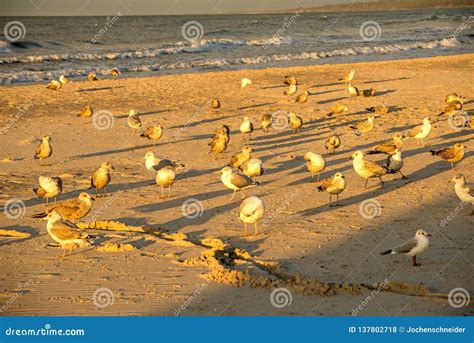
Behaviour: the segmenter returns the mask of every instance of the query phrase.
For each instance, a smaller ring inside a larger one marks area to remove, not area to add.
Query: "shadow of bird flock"
[[[463,170],[467,177],[472,176],[472,153],[473,124],[469,122],[453,127],[451,118],[460,112],[429,116],[428,133],[422,117],[410,122],[397,116],[410,111],[406,106],[391,104],[384,113],[351,110],[352,101],[363,101],[367,108],[385,103],[384,96],[401,91],[397,89],[377,90],[370,96],[345,94],[348,84],[358,83],[356,78],[346,75],[341,80],[315,85],[306,80],[307,87],[294,77],[285,77],[283,84],[266,84],[259,90],[273,96],[267,100],[253,101],[248,90],[258,86],[247,82],[240,89],[242,100],[235,109],[226,108],[224,99],[215,99],[204,109],[204,114],[187,121],[180,109],[162,108],[146,112],[115,115],[115,126],[130,127],[112,142],[116,147],[86,152],[74,150],[59,163],[40,165],[60,153],[47,151],[58,142],[44,137],[35,152],[43,177],[35,187],[36,197],[27,197],[21,189],[9,188],[8,198],[17,198],[23,209],[8,208],[18,204],[6,203],[3,209],[10,222],[0,232],[0,246],[20,245],[49,234],[49,246],[64,248],[63,262],[99,252],[154,252],[156,244],[169,244],[195,251],[194,257],[174,259],[187,267],[201,266],[208,269],[207,277],[216,282],[247,288],[272,289],[283,286],[300,297],[317,296],[322,299],[341,293],[355,297],[340,313],[350,313],[351,306],[356,305],[361,295],[379,288],[385,278],[391,280],[382,291],[437,301],[447,300],[448,283],[422,279],[412,273],[406,262],[395,262],[377,254],[383,250],[410,255],[416,267],[416,257],[429,248],[423,244],[426,237],[419,238],[419,229],[431,231],[437,244],[452,251],[438,260],[436,254],[426,253],[422,268],[439,278],[440,268],[468,252],[471,241],[445,230],[437,223],[452,212],[441,200],[423,200],[423,187],[436,187],[432,179],[441,174],[447,183]],[[315,231],[308,234],[313,238],[322,236],[325,215],[333,215],[329,223],[358,228],[347,231],[335,230],[336,239],[326,245],[324,241],[314,242],[318,249],[303,256],[272,259],[264,252],[271,239],[284,239],[285,235],[303,235],[310,229],[299,226],[310,222]],[[95,166],[97,160],[102,161],[99,169],[89,175],[83,169],[61,179],[61,166],[80,161]],[[303,104],[314,103],[318,108],[335,106],[346,101],[350,109],[331,114],[318,110],[303,115],[297,114]],[[463,192],[463,184],[460,180],[455,191],[441,197],[461,200],[474,202],[472,192]],[[150,116],[154,122],[172,118],[160,133],[142,125],[141,116]],[[27,209],[26,214],[44,217],[44,224],[27,225],[16,213]],[[325,267],[339,248],[346,257],[348,266]],[[241,120],[250,111],[257,113],[270,113],[268,129],[263,130],[255,114]],[[408,80],[404,78],[359,81],[360,86]],[[367,152],[388,142],[392,144],[389,152],[368,156]],[[455,93],[447,104],[458,103],[461,108],[473,102]],[[332,154],[327,150],[328,138],[336,135],[342,141]],[[409,239],[404,228],[408,226],[414,236],[407,247],[393,247],[393,243]],[[92,93],[117,88],[104,86],[97,88],[79,88],[78,93]],[[253,227],[248,235],[241,235],[236,229],[237,225]],[[138,143],[132,130],[141,133],[150,144]],[[404,163],[397,169],[391,169],[398,152]],[[383,129],[386,139],[375,140],[372,132]],[[396,132],[404,136],[399,146],[390,140]],[[374,207],[365,219],[362,205],[367,203]],[[417,162],[431,151],[433,155],[429,164]],[[319,304],[305,310],[307,314],[316,314],[324,299]],[[158,149],[160,157],[146,157],[145,152]],[[367,121],[367,116],[374,114],[376,130]],[[239,150],[247,145],[253,149],[247,156]],[[473,223],[472,217],[465,215],[457,220]],[[106,159],[114,159],[114,166],[104,165]],[[429,225],[423,225],[425,213],[429,214]],[[90,204],[83,198],[85,193],[92,195]],[[224,294],[217,290],[212,296],[224,298]],[[174,156],[165,156],[168,148],[173,150]],[[371,274],[371,268],[378,269],[377,275]],[[131,154],[145,159],[130,159]],[[404,199],[404,194],[410,195],[410,201]],[[332,98],[318,99],[324,94]]]

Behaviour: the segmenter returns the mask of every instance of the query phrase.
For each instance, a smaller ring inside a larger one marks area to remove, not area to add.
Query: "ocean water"
[[[109,74],[112,68],[118,68],[123,76],[135,76],[152,74],[263,67],[329,63],[339,63],[371,60],[405,58],[474,52],[474,9],[466,9],[421,10],[409,11],[327,13],[300,13],[244,15],[182,16],[141,16],[129,17],[118,14],[107,17],[0,17],[0,73],[1,84],[8,84],[22,82],[43,82],[57,77],[62,73],[73,79],[83,77],[93,70],[99,75]]]

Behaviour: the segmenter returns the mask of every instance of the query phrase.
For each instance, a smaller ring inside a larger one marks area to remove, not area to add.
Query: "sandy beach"
[[[472,75],[474,71],[474,53],[454,56],[365,63],[246,70],[70,82],[57,91],[45,89],[46,84],[0,87],[0,125],[2,132],[0,151],[1,206],[16,198],[26,206],[12,218],[0,216],[0,257],[1,261],[0,296],[1,315],[352,315],[428,315],[474,315],[473,304],[456,309],[446,301],[449,291],[460,286],[474,295],[472,232],[474,220],[469,205],[463,205],[455,195],[451,178],[460,172],[474,183],[474,129],[453,129],[444,118],[436,123],[422,148],[413,140],[405,140],[403,150],[405,180],[396,175],[386,176],[383,189],[375,179],[364,190],[364,180],[355,173],[350,158],[354,150],[366,150],[421,123],[424,116],[435,119],[445,105],[444,96],[452,91],[467,97],[463,109],[471,113],[474,109]],[[95,190],[89,189],[91,174],[106,160],[115,167],[106,195],[98,195],[91,213],[78,224],[96,237],[93,247],[78,249],[64,259],[57,258],[62,252],[48,235],[45,222],[30,216],[43,211],[46,204],[32,192],[40,175],[63,177],[63,191],[57,201],[74,198],[83,190],[95,195]],[[256,151],[252,154],[263,161],[265,171],[260,186],[245,192],[264,198],[267,211],[257,236],[242,237],[243,225],[239,220],[240,194],[230,201],[233,192],[223,186],[217,173],[244,144],[238,126],[247,115],[256,127],[249,145]],[[323,154],[327,163],[321,179],[342,171],[348,183],[337,207],[328,207],[328,194],[316,190],[318,183],[311,178],[302,156],[307,150]],[[162,198],[153,173],[145,168],[143,158],[147,150],[186,165],[177,175],[170,198]],[[418,258],[421,266],[413,267],[409,256],[397,255],[379,256],[379,252],[391,248],[412,237],[419,228],[432,234],[430,248]],[[280,110],[296,112],[304,121],[300,134],[294,136],[290,129],[261,131],[260,117]],[[136,110],[145,128],[159,123],[165,131],[156,146],[126,126],[129,109]],[[374,130],[365,136],[355,136],[349,126],[368,117],[367,107],[383,104],[390,106],[390,113],[376,117]],[[225,124],[232,129],[228,150],[217,159],[209,153],[208,143],[214,130]],[[465,158],[452,170],[449,164],[428,153],[457,143],[467,146]],[[351,69],[357,70],[353,84],[361,89],[375,88],[376,97],[348,97],[345,84],[336,81]],[[312,94],[305,104],[294,103],[295,96],[283,96],[285,75],[295,76],[299,82],[298,94],[308,89]],[[46,134],[52,138],[53,156],[42,162],[32,159],[39,138]],[[282,307],[272,305],[270,294],[279,287],[290,291],[291,302]],[[76,116],[86,104],[104,115],[99,122],[87,123]],[[323,148],[328,135],[339,134],[343,144],[332,156]],[[374,218],[361,215],[361,202],[375,199],[380,205]],[[349,107],[349,112],[328,117],[329,108],[340,101]],[[208,104],[217,96],[222,107],[213,111]],[[253,84],[241,90],[240,79],[250,78]],[[375,154],[368,159],[381,162],[387,157]],[[94,297],[106,288],[103,298]]]

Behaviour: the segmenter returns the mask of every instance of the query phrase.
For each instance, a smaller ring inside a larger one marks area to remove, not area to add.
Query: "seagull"
[[[233,171],[231,167],[227,166],[220,171],[221,175],[221,180],[224,185],[229,189],[233,190],[233,194],[231,200],[232,201],[237,191],[241,191],[242,198],[245,196],[243,190],[249,188],[258,186],[259,184],[258,182],[254,182],[251,178],[245,175]]]
[[[212,109],[216,109],[220,108],[221,105],[219,99],[215,98],[211,101],[211,107]]]
[[[352,155],[353,163],[353,167],[357,174],[366,180],[365,184],[365,188],[367,187],[368,179],[370,178],[377,177],[380,181],[383,188],[383,183],[382,176],[386,174],[387,170],[378,164],[374,162],[364,159],[364,155],[362,151],[358,150]]]
[[[371,88],[369,89],[359,90],[359,96],[368,97],[372,97],[374,96],[376,92],[375,89]]]
[[[207,144],[212,147],[211,148],[211,152],[213,152],[218,154],[222,153],[227,149],[227,145],[229,141],[230,138],[229,133],[230,131],[227,125],[223,125],[223,126],[216,130],[213,135],[211,142]]]
[[[303,121],[301,117],[296,115],[294,112],[290,112],[289,115],[289,121],[290,127],[293,131],[293,134],[299,133],[301,128],[303,124]]]
[[[375,106],[367,108],[366,110],[376,114],[383,115],[388,113],[389,111],[389,107],[385,105],[382,104],[382,105]]]
[[[265,207],[264,203],[262,199],[256,196],[250,196],[242,201],[240,206],[240,210],[239,217],[244,224],[244,236],[248,235],[247,234],[247,224],[254,224],[254,235],[257,235],[257,222],[263,218],[265,211]]]
[[[88,75],[88,80],[91,81],[97,81],[101,80],[101,79],[97,77],[97,76],[94,72],[90,72]]]
[[[236,168],[238,168],[246,161],[250,159],[251,159],[251,154],[254,150],[251,147],[247,146],[242,147],[242,151],[233,155],[230,161],[230,165]]]
[[[71,82],[68,78],[66,78],[64,74],[62,74],[59,76],[59,80],[61,84],[65,84]]]
[[[448,103],[441,113],[438,114],[438,116],[440,116],[444,114],[451,114],[457,111],[462,109],[463,105],[464,104],[458,101],[453,101],[449,103]]]
[[[156,175],[156,182],[161,188],[161,197],[164,198],[164,188],[168,186],[168,199],[171,195],[171,187],[173,184],[175,180],[176,176],[176,174],[173,168],[169,166],[166,166],[160,169],[159,169]]]
[[[340,103],[338,103],[333,106],[332,106],[328,115],[340,114],[348,111],[348,107],[344,104]]]
[[[49,158],[52,154],[52,145],[51,147],[50,142],[52,139],[47,135],[46,135],[42,137],[42,139],[41,144],[36,148],[34,157],[35,159],[39,159],[41,160]]]
[[[376,154],[384,153],[382,154],[392,155],[397,149],[401,149],[401,148],[403,144],[403,138],[401,134],[400,133],[396,133],[393,137],[393,139],[389,141],[383,143],[376,146],[366,153],[369,155]]]
[[[358,88],[354,86],[353,87],[351,83],[348,83],[347,89],[349,96],[357,96],[359,92]]]
[[[54,90],[58,90],[62,88],[62,83],[59,81],[55,80],[51,80],[49,84],[45,87],[48,89]]]
[[[304,93],[297,96],[295,100],[295,103],[306,103],[308,98],[310,94],[309,91],[305,91]]]
[[[251,134],[253,131],[253,125],[250,121],[248,117],[249,116],[245,116],[241,124],[240,125],[240,132],[244,134],[248,134],[248,139],[250,142],[251,138]]]
[[[431,125],[430,118],[427,117],[423,118],[423,124],[415,127],[410,130],[406,133],[404,134],[403,138],[405,139],[410,138],[414,138],[418,140],[421,140],[421,144],[424,148],[424,139],[430,134],[432,126]]]
[[[297,85],[298,83],[298,82],[296,78],[291,76],[285,76],[285,79],[284,84],[289,85]]]
[[[139,130],[139,129],[142,125],[141,121],[139,117],[132,108],[129,112],[128,119],[127,118],[128,126],[131,127],[135,132],[135,130]]]
[[[111,71],[111,75],[115,78],[119,76],[120,74],[120,72],[117,68],[113,68]]]
[[[380,253],[381,255],[392,254],[406,254],[412,257],[413,266],[417,266],[421,265],[416,262],[416,257],[425,251],[429,246],[429,237],[432,236],[423,230],[418,230],[413,238],[408,240],[402,244],[391,249],[384,251]]]
[[[155,147],[157,141],[162,137],[163,133],[163,129],[161,125],[156,125],[152,127],[148,127],[141,135],[141,137],[145,137],[153,141],[153,146]]]
[[[342,173],[338,172],[332,176],[322,181],[320,186],[316,187],[320,191],[324,191],[328,193],[330,197],[329,203],[329,207],[332,207],[332,195],[336,195],[336,200],[338,203],[338,198],[339,194],[343,192],[346,186],[346,183],[345,178]]]
[[[292,95],[296,93],[297,91],[297,86],[296,84],[292,84],[288,86],[287,90],[284,91],[284,95]]]
[[[273,122],[273,116],[270,114],[263,114],[261,121],[261,125],[262,129],[264,132],[268,132]]]
[[[155,157],[154,153],[150,151],[148,151],[145,155],[143,159],[145,160],[145,165],[148,171],[157,171],[165,167],[171,167],[174,171],[178,171],[184,169],[186,165],[177,163],[171,160],[166,159],[162,159]]]
[[[262,160],[254,158],[251,158],[242,163],[239,167],[239,168],[243,173],[245,175],[249,177],[253,180],[254,178],[255,177],[263,175],[264,171]]]
[[[400,173],[403,179],[407,179],[407,177],[402,173],[401,169],[403,168],[404,162],[401,155],[401,150],[399,149],[395,149],[393,153],[394,154],[389,155],[386,162],[383,167],[387,170],[387,173],[391,174]]]
[[[52,205],[47,206],[45,213],[34,214],[32,217],[35,218],[43,218],[47,216],[53,210],[59,213],[64,220],[74,221],[80,219],[84,217],[89,213],[92,208],[94,199],[87,192],[83,192],[76,198],[59,202]]]
[[[455,191],[456,194],[461,201],[465,203],[470,203],[472,206],[472,210],[471,215],[474,215],[474,191],[472,191],[470,185],[467,184],[465,176],[463,174],[459,174],[455,176],[454,176],[451,181],[455,183],[454,187]]]
[[[326,149],[330,152],[329,153],[333,154],[337,148],[341,145],[341,140],[339,136],[337,135],[333,135],[327,138],[325,145]]]
[[[242,89],[247,87],[248,86],[252,84],[252,81],[251,80],[247,78],[243,78],[242,80],[241,78],[241,83],[240,85]]]
[[[306,165],[309,172],[311,172],[311,178],[313,178],[315,173],[316,174],[318,175],[318,182],[320,179],[320,173],[325,169],[326,163],[324,158],[321,154],[310,152],[306,152],[303,157],[307,161]]]
[[[77,116],[85,119],[85,122],[88,122],[88,118],[92,117],[93,113],[93,109],[92,106],[88,105],[83,108],[82,108],[80,112]]]
[[[54,198],[54,202],[56,202],[56,197],[62,193],[62,179],[59,177],[53,177],[39,176],[38,180],[39,186],[33,189],[36,195],[40,198],[45,198],[47,205],[49,198]]]
[[[109,183],[111,179],[110,174],[110,170],[114,170],[114,168],[110,162],[103,162],[98,170],[96,170],[93,174],[91,178],[91,187],[95,188],[97,194],[100,189],[105,189],[105,192],[107,192],[106,188]]]
[[[63,219],[60,213],[56,210],[52,210],[43,220],[47,220],[47,231],[51,238],[55,241],[60,244],[62,249],[64,250],[63,253],[62,258],[64,258],[66,253],[66,248],[68,245],[70,250],[69,253],[71,254],[75,245],[79,245],[79,247],[89,246],[93,244],[93,238],[83,231],[79,229],[76,225]]]
[[[453,147],[450,147],[438,150],[430,150],[430,152],[434,157],[435,155],[448,162],[451,163],[452,169],[454,169],[454,163],[456,163],[462,160],[464,156],[464,148],[468,148],[460,143],[456,143]]]
[[[338,81],[342,81],[346,83],[351,82],[353,79],[355,74],[355,70],[352,70],[346,74]]]
[[[374,123],[375,117],[371,114],[367,119],[367,121],[363,121],[359,122],[354,125],[348,126],[352,129],[355,130],[356,135],[366,134],[372,131],[374,127]]]

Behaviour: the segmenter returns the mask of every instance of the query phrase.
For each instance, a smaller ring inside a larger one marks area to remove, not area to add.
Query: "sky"
[[[113,15],[119,12],[123,15],[163,15],[186,14],[213,14],[262,11],[281,10],[302,7],[316,7],[329,4],[336,4],[358,2],[357,0],[0,0],[0,16],[32,16],[49,15],[53,16],[62,15],[66,16],[93,15]]]

